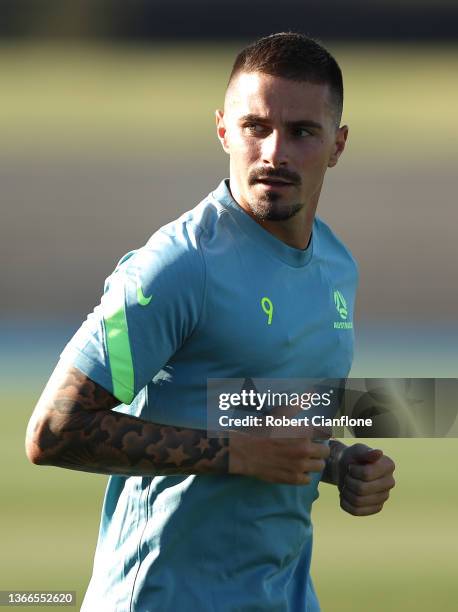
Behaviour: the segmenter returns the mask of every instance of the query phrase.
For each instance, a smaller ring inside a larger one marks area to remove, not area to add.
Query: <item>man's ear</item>
[[[346,143],[349,131],[348,126],[345,125],[337,129],[335,141],[333,151],[328,163],[328,167],[334,167],[337,163],[339,159],[345,148]]]
[[[224,111],[219,109],[215,111],[216,124],[217,130],[217,135],[225,152],[229,154],[229,148],[227,142],[227,133],[224,118]]]

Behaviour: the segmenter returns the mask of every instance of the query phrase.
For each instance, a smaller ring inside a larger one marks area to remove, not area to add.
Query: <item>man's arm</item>
[[[380,512],[389,497],[390,491],[395,485],[393,474],[395,467],[394,462],[380,450],[371,448],[363,444],[355,444],[351,446],[347,446],[336,440],[330,440],[330,452],[321,480],[338,487],[340,495],[340,504],[342,509],[351,514],[357,516],[370,515]]]
[[[145,476],[179,474],[236,474],[254,477],[264,481],[299,485],[310,483],[310,472],[322,472],[329,452],[328,447],[311,439],[270,439],[231,431],[228,437],[209,438],[206,431],[157,424],[111,410],[120,402],[102,387],[74,367],[60,363],[51,377],[35,409],[28,426],[26,438],[26,450],[29,461],[41,465],[51,465],[90,472],[131,476]]]
[[[107,391],[74,367],[67,368],[60,364],[51,377],[30,419],[26,437],[26,452],[30,461],[40,465],[53,465],[72,469],[105,474],[134,475],[148,475],[188,473],[228,473],[228,438],[209,439],[204,431],[154,424],[131,415],[127,415],[111,410],[121,403]]]

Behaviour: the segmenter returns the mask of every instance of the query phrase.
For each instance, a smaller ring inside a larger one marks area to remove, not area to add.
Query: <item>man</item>
[[[83,605],[85,611],[216,610],[220,611],[289,610],[320,610],[309,573],[312,545],[311,509],[320,479],[339,486],[341,507],[351,514],[368,515],[380,511],[393,485],[394,463],[380,451],[358,444],[348,447],[334,440],[326,445],[309,435],[287,439],[263,437],[235,431],[211,439],[205,430],[207,378],[318,378],[347,377],[353,352],[352,317],[357,274],[353,257],[315,213],[326,169],[335,166],[345,146],[348,129],[340,126],[343,92],[340,67],[324,48],[300,34],[280,33],[261,39],[242,51],[235,61],[225,97],[224,109],[216,112],[217,134],[230,159],[230,177],[191,211],[157,231],[143,248],[126,255],[108,280],[102,300],[66,348],[32,416],[27,433],[27,453],[32,462],[112,475],[106,492],[93,574]],[[344,298],[346,326],[336,326],[336,292]]]

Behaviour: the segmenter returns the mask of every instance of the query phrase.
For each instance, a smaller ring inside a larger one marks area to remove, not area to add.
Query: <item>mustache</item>
[[[282,179],[291,183],[298,185],[301,183],[301,179],[298,174],[292,171],[285,168],[272,169],[264,168],[258,168],[251,171],[248,176],[248,182],[250,186],[254,184],[261,179]]]

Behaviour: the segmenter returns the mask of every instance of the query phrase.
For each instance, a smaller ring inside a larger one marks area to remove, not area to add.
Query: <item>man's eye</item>
[[[254,124],[247,124],[244,126],[245,130],[252,134],[257,135],[259,135],[265,133],[267,129],[264,125],[258,124],[252,123]]]
[[[293,130],[294,136],[302,138],[303,137],[311,136],[312,134],[311,130],[307,128],[303,127],[298,127],[300,128],[296,128]]]

